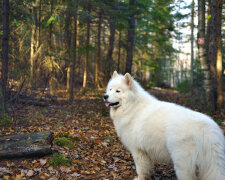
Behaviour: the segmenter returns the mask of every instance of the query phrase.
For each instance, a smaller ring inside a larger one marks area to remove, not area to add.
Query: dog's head
[[[120,74],[118,74],[115,70],[108,84],[106,89],[106,93],[104,96],[105,105],[108,107],[112,107],[115,108],[119,107],[124,104],[127,100],[129,95],[133,88],[133,80],[130,74],[128,73],[127,72],[124,76]]]

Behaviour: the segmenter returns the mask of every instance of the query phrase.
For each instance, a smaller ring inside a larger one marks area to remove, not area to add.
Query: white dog
[[[217,124],[209,117],[203,114],[175,104],[161,101],[155,98],[145,91],[128,73],[124,76],[119,74],[115,71],[107,87],[106,94],[104,95],[105,105],[110,107],[110,115],[115,126],[116,131],[122,142],[131,153],[135,162],[137,174],[138,174],[137,180],[144,180],[150,174],[150,170],[155,162],[173,163],[178,180],[193,180],[197,179],[206,180],[225,180],[225,141],[223,133]]]

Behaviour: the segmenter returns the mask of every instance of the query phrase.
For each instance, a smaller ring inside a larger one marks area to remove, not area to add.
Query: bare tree
[[[217,25],[217,58],[216,62],[217,80],[217,106],[218,110],[221,110],[223,108],[224,104],[223,105],[224,100],[223,98],[222,81],[222,46],[221,37],[222,19],[222,10],[223,0],[217,0],[217,21],[216,19]]]
[[[86,39],[86,57],[84,63],[83,81],[83,88],[85,88],[87,84],[87,72],[89,61],[89,52],[90,46],[89,48],[90,44],[90,23],[91,25],[90,17],[87,17],[86,19],[87,25],[87,29],[86,34],[87,32]],[[91,7],[91,5],[90,0],[88,0],[87,6],[88,16],[90,15]]]
[[[73,41],[73,48],[72,55],[73,59],[72,57],[72,62],[70,66],[71,72],[69,90],[69,99],[72,103],[74,96],[73,90],[74,88],[75,70],[75,66],[77,55],[77,12],[78,4],[77,0],[76,0],[75,4],[74,13],[74,24]]]
[[[192,0],[191,9],[191,83],[193,86],[193,72],[194,66],[193,68],[194,64],[194,25],[195,27],[194,22],[194,10],[195,12],[194,8],[195,6],[195,2],[196,1]]]
[[[131,10],[131,12],[128,22],[129,26],[128,29],[127,46],[127,51],[126,68],[126,72],[131,73],[132,68],[133,52],[134,41],[135,31],[135,13],[133,9],[134,5],[135,7],[136,1],[137,0],[129,0],[129,6]]]
[[[110,28],[109,46],[107,54],[107,79],[109,79],[111,74],[110,74],[111,72],[113,59],[112,57],[114,48],[115,34],[115,23],[113,18],[110,18],[109,22]]]
[[[213,99],[213,91],[211,79],[211,75],[209,63],[207,57],[205,39],[205,0],[198,0],[198,45],[199,57],[204,78],[203,81],[203,85],[205,93],[205,98],[206,110],[211,111],[212,111],[215,109]]]
[[[1,80],[1,87],[0,100],[2,101],[0,105],[0,114],[4,113],[7,109],[6,103],[7,101],[7,87],[8,69],[8,59],[9,41],[9,0],[4,0],[3,3],[3,32],[2,49],[2,63]]]
[[[95,71],[95,84],[98,88],[99,86],[99,82],[97,81],[99,81],[98,77],[100,65],[101,59],[101,35],[102,17],[103,11],[101,8],[99,11],[98,29],[97,42],[97,54],[96,58]]]

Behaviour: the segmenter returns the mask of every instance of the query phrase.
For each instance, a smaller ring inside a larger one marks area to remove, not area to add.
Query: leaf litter
[[[62,137],[69,138],[73,143],[72,147],[53,145],[54,152],[63,154],[65,158],[69,160],[70,165],[62,164],[54,167],[49,164],[52,155],[39,158],[28,158],[6,159],[0,161],[0,179],[36,179],[47,179],[52,180],[63,179],[67,180],[74,179],[93,179],[112,180],[133,179],[136,175],[134,162],[130,154],[120,142],[117,136],[112,122],[109,117],[108,108],[105,107],[102,101],[103,91],[98,91],[97,93],[92,90],[87,92],[75,92],[77,97],[71,105],[66,101],[66,91],[59,96],[65,98],[55,103],[49,103],[49,106],[44,108],[42,107],[17,104],[14,104],[15,114],[17,125],[14,124],[10,126],[2,128],[0,134],[15,134],[31,132],[48,131],[54,132],[55,137]],[[172,167],[162,164],[156,164],[152,171],[151,179],[160,180],[176,180],[175,172]],[[160,98],[172,101],[179,102],[181,97],[172,92],[167,93],[158,91],[151,92]]]

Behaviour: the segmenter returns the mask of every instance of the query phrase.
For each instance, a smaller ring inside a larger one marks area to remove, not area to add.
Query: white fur
[[[138,177],[134,179],[143,180],[150,174],[150,170],[155,162],[173,163],[178,180],[193,180],[197,179],[196,174],[198,174],[198,179],[203,180],[225,180],[225,141],[224,136],[220,128],[211,118],[203,114],[178,105],[177,104],[160,101],[149,94],[127,73],[125,76],[116,74],[115,72],[107,87],[106,94],[109,95],[108,102],[119,102],[119,105],[110,107],[110,115],[115,126],[116,131],[122,142],[131,153],[135,162]],[[116,92],[117,89],[121,92]]]

